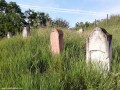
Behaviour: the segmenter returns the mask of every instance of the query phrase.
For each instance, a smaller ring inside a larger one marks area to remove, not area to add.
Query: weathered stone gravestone
[[[24,27],[23,30],[22,34],[23,38],[25,38],[29,36],[30,34],[30,28],[28,27]]]
[[[62,30],[54,29],[56,30],[52,30],[52,32],[50,34],[50,47],[53,54],[58,54],[63,51],[64,47],[63,33]]]
[[[80,34],[84,32],[84,30],[85,29],[81,28],[77,31],[77,33],[81,33]]]
[[[11,38],[12,37],[12,33],[10,32],[7,33],[7,38]]]
[[[82,27],[80,30],[79,28],[79,33],[83,33],[84,31],[84,29]]]
[[[96,27],[90,35],[87,40],[86,45],[86,56],[87,64],[90,60],[91,63],[96,63],[93,65],[95,65],[100,69],[104,70],[108,70],[109,72],[111,64],[112,52],[112,35],[108,34],[106,30],[102,28]]]

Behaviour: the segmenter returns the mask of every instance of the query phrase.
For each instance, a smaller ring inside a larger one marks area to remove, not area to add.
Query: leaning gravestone
[[[112,52],[112,35],[108,34],[106,30],[102,28],[96,27],[90,35],[87,40],[86,45],[86,58],[87,62],[91,61],[89,62],[93,63],[98,67],[103,70],[108,70],[109,72],[111,64]]]
[[[22,34],[23,38],[25,38],[29,36],[30,34],[30,28],[28,27],[24,27],[23,30]]]
[[[63,33],[62,30],[54,29],[56,30],[52,30],[52,32],[50,34],[50,47],[53,54],[58,54],[63,51],[64,47]]]
[[[12,33],[10,32],[7,33],[7,38],[11,38],[12,37]]]

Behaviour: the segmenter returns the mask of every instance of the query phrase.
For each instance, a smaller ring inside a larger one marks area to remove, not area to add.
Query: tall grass
[[[64,30],[64,51],[60,55],[54,56],[51,53],[49,43],[49,39],[50,31],[48,30],[34,30],[32,31],[32,35],[25,39],[22,38],[21,35],[16,36],[10,39],[3,38],[0,42],[0,88],[11,88],[9,87],[23,88],[23,90],[119,90],[120,88],[120,79],[119,75],[120,69],[120,36],[117,36],[120,32],[119,29],[120,28],[112,27],[110,30],[108,26],[109,33],[113,34],[113,52],[112,65],[112,69],[105,77],[104,73],[99,72],[98,70],[94,69],[92,65],[86,65],[85,60],[85,52],[86,36],[76,33],[78,32],[72,31],[68,31]],[[113,29],[117,31],[112,30]],[[118,33],[115,32],[118,31]]]

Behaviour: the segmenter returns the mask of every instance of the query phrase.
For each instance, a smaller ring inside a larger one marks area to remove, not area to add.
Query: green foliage
[[[27,24],[31,26],[32,27],[39,27],[37,26],[43,27],[47,27],[45,26],[52,27],[57,27],[68,28],[69,27],[69,23],[67,21],[60,18],[56,19],[57,20],[52,20],[49,15],[50,14],[46,14],[43,12],[35,12],[34,10],[28,9],[30,10],[25,11],[24,15],[26,20],[27,20]]]
[[[81,28],[85,28],[89,27],[90,23],[88,22],[82,23],[84,22],[78,22],[76,23],[74,28],[77,30],[79,30]]]
[[[0,3],[1,4],[0,11],[1,9],[0,14],[0,25],[1,23],[0,28],[0,36],[2,37],[6,36],[7,32],[12,32],[14,35],[16,32],[20,32],[21,31],[22,21],[24,21],[24,18],[22,18],[23,15],[20,8],[19,7],[15,2],[6,3],[4,0],[1,0]]]
[[[30,10],[25,11],[24,15],[25,17],[26,20],[27,18],[27,22],[26,22],[29,26],[33,26],[37,16],[37,14],[34,10],[28,9]]]
[[[47,14],[46,16],[44,12],[38,12],[38,18],[40,26],[46,26],[46,22],[49,21],[49,15]]]
[[[58,18],[54,20],[53,23],[53,27],[60,27],[65,28],[69,28],[69,23],[65,20],[62,19],[62,18]]]
[[[6,9],[7,5],[6,1],[4,0],[0,0],[0,12],[4,11]]]
[[[108,21],[107,23],[107,19],[96,20],[96,23],[98,27],[103,27],[111,30],[112,27],[114,31],[114,29],[115,29],[119,29],[118,28],[120,24],[120,15],[111,15],[110,17],[109,15]],[[94,22],[92,23],[90,23],[88,27],[89,28],[90,28],[93,27],[91,28],[95,27]],[[116,28],[114,28],[114,27],[115,27]]]

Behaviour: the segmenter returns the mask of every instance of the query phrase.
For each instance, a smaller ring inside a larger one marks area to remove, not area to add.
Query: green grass
[[[9,87],[23,88],[23,90],[119,90],[120,88],[120,74],[119,76],[120,68],[120,29],[119,24],[113,25],[108,26],[101,23],[100,24],[99,26],[101,26],[108,30],[108,32],[112,34],[113,36],[113,50],[112,67],[111,71],[106,75],[105,75],[92,67],[92,65],[86,65],[85,60],[85,51],[86,37],[86,33],[89,34],[93,28],[94,27],[88,28],[87,27],[88,30],[82,35],[79,34],[74,31],[69,31],[63,30],[64,34],[64,51],[60,55],[54,56],[52,55],[50,51],[49,40],[50,30],[42,30],[38,31],[38,29],[32,31],[32,35],[26,39],[24,39],[19,35],[9,39],[3,38],[5,39],[0,40],[0,88],[11,88]]]

